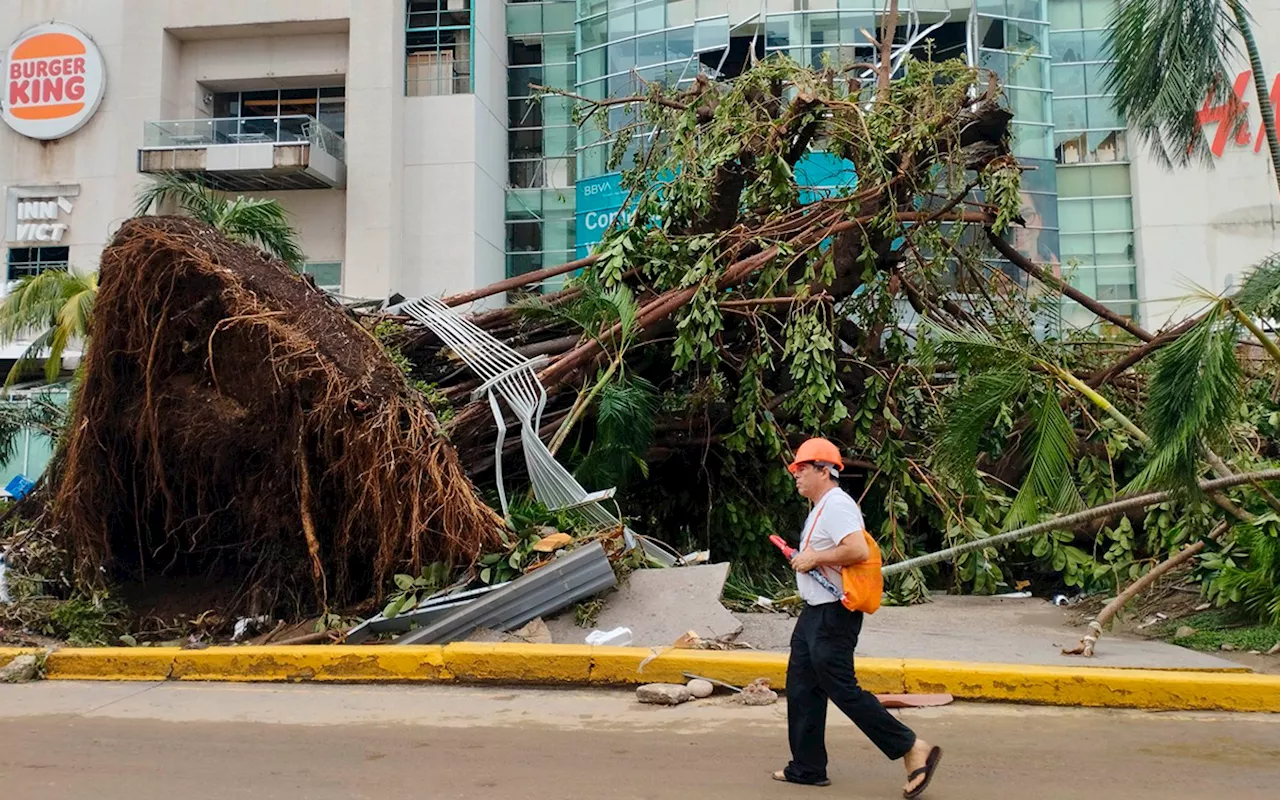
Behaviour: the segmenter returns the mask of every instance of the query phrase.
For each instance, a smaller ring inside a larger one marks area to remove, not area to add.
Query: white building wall
[[[1247,112],[1248,146],[1238,146],[1230,138],[1222,158],[1215,158],[1213,168],[1198,166],[1170,171],[1157,164],[1137,141],[1130,144],[1139,287],[1142,317],[1147,328],[1156,329],[1195,313],[1205,304],[1189,295],[1201,288],[1218,294],[1236,286],[1252,264],[1280,249],[1280,196],[1265,140],[1259,152],[1253,150],[1261,121],[1256,94],[1250,80],[1244,99],[1250,104]],[[1280,1],[1256,0],[1249,4],[1270,88],[1280,73]],[[1230,61],[1232,79],[1249,67],[1243,51]],[[1211,142],[1218,128],[1212,124],[1203,133]]]
[[[403,207],[406,273],[395,290],[407,296],[454,293],[500,280],[505,274],[504,188],[506,184],[506,67],[505,8],[500,0],[472,0],[474,20],[474,94],[405,98],[404,202]]]
[[[310,260],[343,262],[343,293],[367,298],[461,291],[505,275],[503,190],[506,183],[506,64],[505,7],[501,0],[474,0],[474,94],[423,98],[405,98],[405,17],[403,0],[247,0],[0,0],[0,43],[5,45],[29,26],[52,19],[73,24],[94,38],[105,55],[108,89],[98,112],[80,131],[58,142],[42,143],[22,137],[0,124],[0,187],[77,183],[81,189],[66,240],[75,267],[94,270],[102,248],[130,212],[145,177],[136,170],[146,121],[202,118],[213,114],[207,92],[342,84],[346,86],[347,187],[265,193],[286,205]]]
[[[343,274],[343,293],[374,298],[387,295],[394,285],[403,281],[403,218],[395,209],[403,196],[405,115],[404,80],[404,7],[400,2],[369,3],[353,0],[350,34],[351,59],[347,78],[346,137],[347,149],[347,235]]]

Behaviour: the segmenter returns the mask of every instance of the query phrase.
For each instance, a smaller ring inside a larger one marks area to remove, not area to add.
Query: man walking
[[[903,797],[918,798],[930,783],[941,756],[941,748],[930,746],[884,708],[876,697],[860,688],[854,673],[854,652],[863,621],[863,611],[849,611],[839,599],[807,572],[818,568],[833,585],[842,586],[841,568],[867,561],[871,556],[858,503],[839,487],[838,479],[843,463],[838,447],[824,439],[811,439],[802,444],[789,468],[800,494],[814,504],[802,533],[801,545],[791,564],[797,573],[798,591],[805,605],[793,632],[786,681],[789,735],[792,760],[785,769],[772,774],[775,780],[818,786],[829,786],[825,732],[828,699],[836,705],[891,760],[903,759],[908,775]]]

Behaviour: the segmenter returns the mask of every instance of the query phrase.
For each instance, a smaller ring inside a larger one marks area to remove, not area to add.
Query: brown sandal
[[[825,779],[815,782],[807,782],[797,781],[787,777],[785,770],[779,770],[772,773],[772,777],[775,781],[791,783],[798,785],[822,787],[827,787],[831,785],[830,779]]]
[[[926,761],[926,765],[909,773],[907,777],[909,783],[923,774],[924,779],[918,786],[909,790],[904,789],[903,795],[906,800],[913,800],[923,794],[929,785],[942,756],[942,749],[934,745],[931,749]]]

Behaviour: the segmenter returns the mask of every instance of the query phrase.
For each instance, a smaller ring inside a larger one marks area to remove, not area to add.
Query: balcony
[[[257,191],[332,188],[345,186],[345,143],[343,138],[311,116],[278,116],[152,121],[145,123],[143,144],[138,155],[139,173],[176,173],[198,176],[214,188],[227,191]]]

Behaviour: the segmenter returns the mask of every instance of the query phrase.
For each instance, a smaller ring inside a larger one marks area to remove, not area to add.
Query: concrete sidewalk
[[[868,657],[941,660],[1072,667],[1086,666],[1172,670],[1245,671],[1249,670],[1237,662],[1160,641],[1107,633],[1100,641],[1094,658],[1062,655],[1061,648],[1076,644],[1086,629],[1071,625],[1070,611],[1038,598],[1020,599],[938,595],[929,604],[907,607],[883,607],[865,620],[857,654]],[[744,627],[738,639],[760,650],[787,651],[794,620],[784,614],[748,613],[736,615]]]

